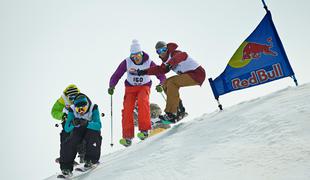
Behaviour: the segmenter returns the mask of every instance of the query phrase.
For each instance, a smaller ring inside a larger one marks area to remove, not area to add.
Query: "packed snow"
[[[310,85],[306,84],[298,87],[289,87],[285,89],[260,98],[238,104],[229,108],[209,114],[205,114],[195,119],[185,119],[168,130],[143,142],[134,144],[128,148],[124,148],[116,152],[100,157],[101,164],[91,172],[75,178],[89,180],[157,180],[161,179],[166,180],[174,179],[224,180],[310,180]],[[57,179],[56,174],[45,180]]]

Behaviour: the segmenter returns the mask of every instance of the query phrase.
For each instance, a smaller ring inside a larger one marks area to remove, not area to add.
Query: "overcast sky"
[[[103,139],[102,154],[108,153],[120,148],[117,142],[121,135],[120,126],[121,118],[120,114],[124,92],[124,77],[117,86],[114,97],[114,148],[110,148],[110,98],[107,92],[110,77],[121,61],[128,56],[132,39],[138,39],[142,48],[159,65],[161,61],[157,57],[154,47],[158,39],[179,44],[179,49],[185,51],[205,68],[207,73],[207,78],[216,77],[224,70],[228,61],[238,47],[254,29],[265,15],[265,11],[260,0],[241,0],[227,1],[193,0],[189,1],[177,0],[160,0],[154,1],[132,0],[128,1],[80,0],[0,0],[0,51],[1,69],[0,73],[2,102],[0,106],[2,120],[0,134],[2,144],[0,149],[1,163],[1,168],[6,170],[0,174],[0,179],[41,179],[58,171],[58,166],[54,162],[59,150],[59,128],[54,127],[55,122],[50,115],[50,111],[54,103],[68,84],[74,83],[96,103],[107,116],[102,118],[103,126],[102,133]],[[310,81],[309,61],[310,4],[309,0],[289,1],[278,0],[270,1],[266,2],[273,15],[273,19],[299,83],[303,84]],[[191,118],[217,110],[217,106],[207,80],[202,87],[192,87],[181,90],[182,98]],[[221,99],[224,108],[247,100],[252,99],[295,84],[289,77],[281,80],[257,87],[224,95]],[[155,85],[152,90],[151,101],[160,105],[164,109],[164,100],[155,90]],[[154,84],[158,84],[158,80],[152,77]],[[30,163],[22,169],[23,163]]]

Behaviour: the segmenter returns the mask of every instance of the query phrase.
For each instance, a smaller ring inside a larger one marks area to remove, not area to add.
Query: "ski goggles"
[[[142,59],[143,55],[141,52],[137,52],[139,53],[132,54],[131,53],[130,58],[135,61]]]
[[[68,96],[69,100],[72,101],[74,100],[76,96],[74,95],[70,95],[72,96]]]
[[[87,111],[88,107],[87,105],[85,106],[79,107],[75,107],[76,112],[81,113],[79,114],[84,113]]]
[[[168,48],[167,50],[167,47],[163,47],[158,49],[157,48],[156,53],[160,55],[161,54],[167,52]]]

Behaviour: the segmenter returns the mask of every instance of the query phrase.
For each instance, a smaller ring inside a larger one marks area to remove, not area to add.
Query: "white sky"
[[[0,91],[4,99],[0,106],[2,118],[2,123],[0,134],[2,145],[0,149],[1,163],[1,169],[8,169],[0,175],[0,179],[41,179],[57,171],[58,167],[53,161],[58,156],[59,144],[59,129],[54,128],[54,121],[50,114],[51,107],[68,84],[74,83],[96,103],[107,116],[102,118],[103,126],[102,132],[103,138],[102,153],[107,153],[119,148],[117,141],[121,134],[120,127],[122,102],[124,91],[123,78],[118,84],[114,97],[114,148],[110,149],[110,98],[107,92],[110,77],[120,62],[129,55],[129,50],[132,38],[138,39],[142,47],[156,63],[160,64],[154,49],[155,44],[158,40],[171,41],[179,43],[179,49],[185,51],[197,61],[206,69],[207,77],[217,77],[224,69],[233,53],[258,24],[265,14],[260,0],[247,0],[223,1],[198,0],[186,1],[174,0],[168,1],[160,0],[148,2],[143,0],[117,1],[93,0],[89,1],[75,0],[0,0],[0,51],[1,69],[0,73],[1,87]],[[310,63],[308,57],[309,50],[310,15],[309,8],[310,2],[306,0],[292,1],[267,1],[266,2],[273,15],[273,19],[299,83],[303,84],[310,81]],[[188,111],[193,118],[218,109],[207,80],[202,87],[185,88],[181,91],[183,100]],[[225,95],[220,98],[224,108],[243,101],[261,96],[294,84],[290,78],[281,80],[257,87]],[[164,107],[164,102],[161,96],[153,88],[150,102],[155,102]],[[30,162],[28,166],[21,169],[21,162]],[[154,85],[158,83],[157,79],[153,78]]]

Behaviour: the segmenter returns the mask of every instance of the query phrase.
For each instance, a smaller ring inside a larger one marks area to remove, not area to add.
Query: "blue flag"
[[[215,79],[210,78],[209,81],[214,95],[217,100],[221,94],[222,95],[234,91],[252,87],[286,77],[291,76],[295,79],[293,70],[290,64],[284,49],[273,22],[270,11],[267,11],[265,16],[256,28],[244,42],[239,47],[232,57],[223,73]]]

